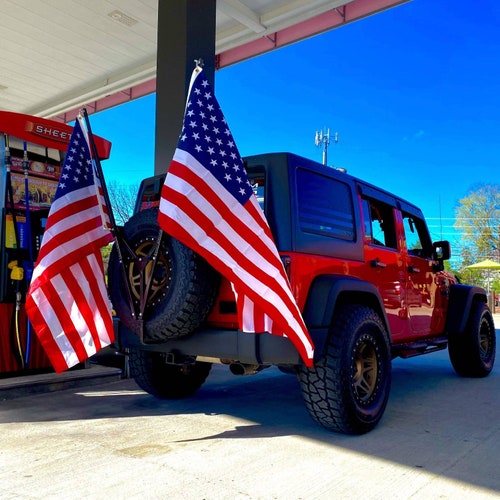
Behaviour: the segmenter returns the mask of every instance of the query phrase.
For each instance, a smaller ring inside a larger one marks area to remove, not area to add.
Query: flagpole
[[[95,143],[89,119],[88,114],[86,108],[83,108],[82,110],[85,121],[86,126],[88,133],[89,143],[91,148],[91,152],[94,159],[97,172],[100,180],[103,193],[104,200],[106,205],[108,209],[108,213],[111,227],[110,229],[112,234],[116,237],[117,233],[117,227],[113,212],[112,207],[103,172],[102,167]]]
[[[89,144],[91,149],[91,153],[94,158],[97,174],[100,180],[103,193],[104,201],[108,209],[108,213],[109,217],[111,234],[113,235],[122,273],[122,277],[127,286],[125,286],[130,307],[135,319],[135,312],[131,289],[126,273],[122,250],[122,244],[128,256],[133,257],[135,254],[123,237],[117,226],[110,200],[102,168],[93,135],[86,107],[82,111],[87,130]],[[139,333],[142,340],[142,329],[143,331],[142,321],[140,320]]]
[[[153,281],[154,271],[163,235],[163,230],[159,227],[159,232],[153,247],[146,258],[139,257],[129,245],[126,239],[116,224],[99,157],[97,151],[86,108],[83,108],[82,112],[85,120],[90,145],[95,162],[97,173],[100,179],[103,192],[103,196],[108,209],[111,231],[114,237],[123,280],[126,285],[125,287],[130,308],[133,317],[137,322],[137,332],[142,343],[144,326],[143,319],[143,315],[150,289]],[[123,252],[125,252],[127,256],[131,261],[136,263],[140,269],[141,295],[139,307],[139,311],[136,311],[132,294],[131,285],[127,276]],[[144,271],[147,261],[153,264],[144,283]],[[137,262],[143,260],[142,266]]]

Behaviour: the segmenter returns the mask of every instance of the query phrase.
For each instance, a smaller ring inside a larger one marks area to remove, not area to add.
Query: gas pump
[[[49,369],[51,365],[29,323],[23,308],[51,204],[56,192],[62,164],[72,130],[72,126],[32,116],[0,110],[0,205],[1,209],[0,224],[0,375]],[[96,148],[101,160],[109,157],[111,142],[95,136]]]

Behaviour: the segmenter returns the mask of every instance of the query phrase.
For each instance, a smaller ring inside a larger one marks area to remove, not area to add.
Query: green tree
[[[460,199],[455,211],[456,219],[455,228],[459,230],[462,235],[462,245],[461,254],[463,267],[487,258],[498,259],[500,252],[500,186],[482,184],[474,187],[464,198]]]

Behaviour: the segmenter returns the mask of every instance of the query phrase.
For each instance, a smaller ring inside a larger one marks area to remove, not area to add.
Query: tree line
[[[485,271],[466,269],[470,265],[488,259],[500,263],[500,186],[495,184],[475,184],[465,196],[458,201],[455,211],[456,221],[454,226],[461,236],[460,258],[461,262],[460,269],[456,270],[466,281],[475,284],[484,284]],[[488,273],[496,278],[492,284],[496,290],[500,290],[500,281],[497,277],[499,272]]]

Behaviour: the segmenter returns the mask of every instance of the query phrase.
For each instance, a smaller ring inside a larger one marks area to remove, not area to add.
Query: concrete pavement
[[[379,426],[367,435],[354,437],[329,433],[316,425],[307,414],[296,379],[273,368],[250,377],[235,377],[224,367],[214,366],[207,382],[193,398],[179,401],[161,402],[139,390],[132,380],[113,380],[96,386],[78,387],[45,394],[30,395],[0,402],[0,499],[140,498],[205,499],[443,499],[500,498],[500,360],[490,376],[484,379],[461,379],[454,374],[446,350],[425,356],[393,362],[393,385],[387,410]]]

